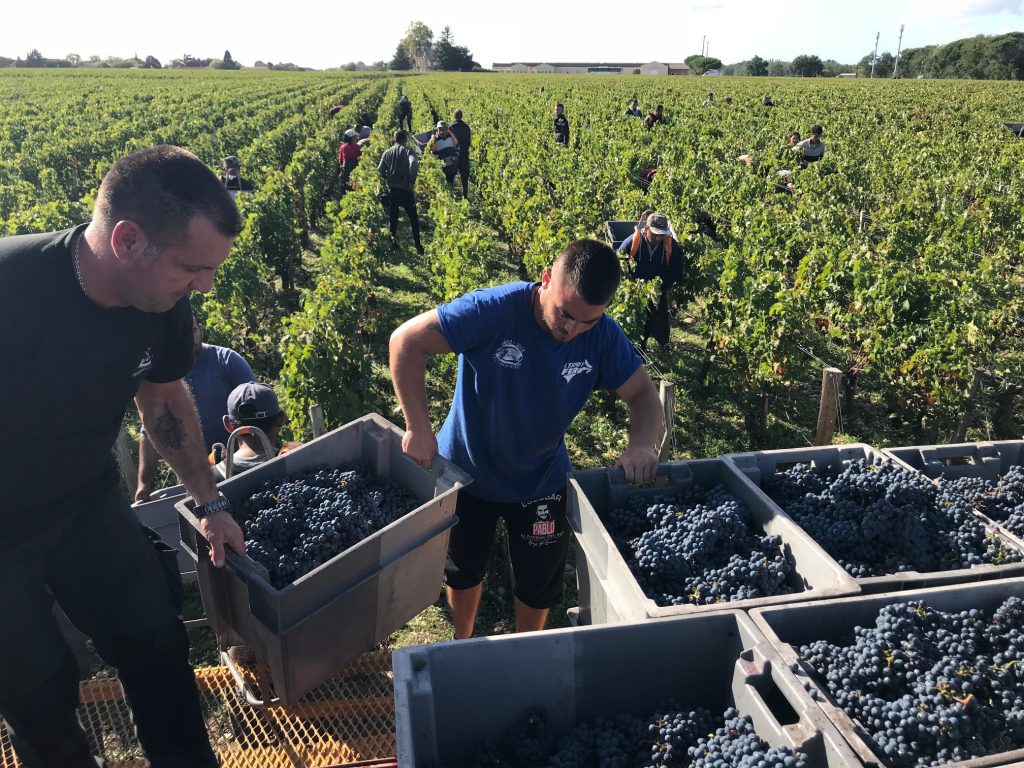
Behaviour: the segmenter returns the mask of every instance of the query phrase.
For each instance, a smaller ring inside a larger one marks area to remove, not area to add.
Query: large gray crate
[[[570,473],[568,487],[568,516],[577,540],[577,574],[579,590],[580,622],[586,624],[626,622],[728,608],[742,608],[860,593],[860,589],[853,578],[782,512],[765,504],[763,496],[734,466],[720,459],[705,459],[696,461],[674,462],[660,465],[658,473],[669,481],[665,485],[639,489],[627,484],[622,469],[599,469]],[[711,605],[659,606],[644,593],[602,521],[611,510],[625,505],[628,499],[637,496],[650,500],[696,484],[709,489],[720,484],[748,508],[767,534],[781,536],[784,551],[796,563],[792,584],[799,589],[795,593]]]
[[[818,640],[848,644],[854,642],[854,628],[860,626],[874,626],[878,612],[884,607],[893,603],[919,600],[936,609],[947,611],[962,611],[974,608],[991,612],[1010,596],[1024,597],[1024,579],[1006,579],[992,581],[829,600],[797,605],[761,608],[750,612],[750,616],[789,667],[801,681],[817,691],[816,701],[822,710],[838,728],[858,757],[868,766],[884,766],[882,759],[868,744],[866,732],[832,701],[825,686],[818,684],[809,666],[801,660],[798,651],[799,647]],[[951,764],[966,767],[1024,765],[1024,748],[999,755]],[[799,693],[803,697],[806,686],[801,686]]]
[[[888,455],[866,444],[845,445],[776,450],[731,454],[723,457],[735,465],[757,488],[765,503],[778,512],[784,512],[761,488],[763,482],[776,473],[801,463],[819,467],[832,467],[863,459],[871,463],[892,461],[908,469],[915,469],[897,456]],[[1024,574],[1024,563],[1013,563],[1006,565],[982,564],[965,569],[931,572],[906,571],[889,575],[855,579],[864,593],[885,592],[902,589],[912,589],[990,579],[1004,578]],[[978,514],[990,533],[999,537],[1010,548],[1024,552],[1021,542],[983,516]]]
[[[823,714],[799,689],[800,685],[747,616],[736,610],[711,613],[632,625],[573,628],[403,648],[393,653],[398,759],[402,768],[428,768],[440,762],[456,768],[483,742],[497,741],[532,709],[544,709],[557,730],[567,730],[584,721],[623,713],[648,714],[670,698],[683,707],[705,706],[717,714],[732,706],[751,716],[758,735],[771,745],[804,749],[813,768],[861,765]]]
[[[278,480],[323,466],[342,467],[369,464],[379,477],[395,480],[424,504],[279,591],[267,581],[265,570],[253,560],[228,552],[224,569],[213,567],[205,540],[198,532],[191,498],[178,503],[182,541],[196,560],[204,607],[223,647],[246,644],[269,669],[278,699],[289,705],[344,667],[349,662],[379,642],[438,599],[450,528],[455,524],[456,493],[472,479],[439,456],[428,472],[402,453],[402,431],[377,414],[370,413],[295,450],[219,484],[220,489],[232,502],[240,503],[269,480]]]

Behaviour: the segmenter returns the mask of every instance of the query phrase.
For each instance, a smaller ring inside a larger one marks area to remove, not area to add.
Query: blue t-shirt
[[[565,432],[594,389],[618,389],[642,364],[620,327],[606,314],[589,330],[566,343],[556,341],[535,322],[532,297],[533,283],[519,282],[475,291],[438,308],[442,332],[453,351],[459,354],[457,385],[450,412],[438,435],[439,453],[473,476],[472,495],[494,502],[520,502],[538,498],[562,488],[571,467],[564,441]]]
[[[238,385],[257,380],[248,363],[236,351],[215,345],[203,344],[202,352],[185,379],[195,400],[207,450],[216,442],[225,443],[229,435],[223,425],[223,417],[227,412],[227,400],[231,391]]]

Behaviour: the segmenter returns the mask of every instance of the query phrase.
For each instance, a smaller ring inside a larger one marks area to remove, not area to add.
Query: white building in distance
[[[588,63],[584,62],[570,63],[522,62],[499,63],[495,62],[492,67],[492,71],[526,74],[630,74],[653,75],[691,75],[693,71],[684,63],[663,63],[659,62],[637,63]]]

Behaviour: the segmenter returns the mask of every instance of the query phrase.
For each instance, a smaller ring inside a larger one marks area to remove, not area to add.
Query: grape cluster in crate
[[[267,569],[272,585],[280,589],[417,508],[420,502],[392,480],[378,478],[370,468],[362,467],[351,470],[324,468],[281,480],[269,481],[240,505],[237,513],[246,538],[246,554]]]
[[[660,606],[704,605],[794,592],[790,579],[794,562],[783,552],[781,538],[776,535],[766,535],[745,506],[719,485],[709,490],[696,486],[669,497],[659,497],[652,503],[637,496],[631,497],[625,507],[612,510],[605,522],[609,532],[646,595]]]

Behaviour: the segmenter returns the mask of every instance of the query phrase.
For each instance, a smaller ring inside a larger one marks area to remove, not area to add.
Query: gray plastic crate
[[[1024,138],[1024,123],[1003,123],[1004,127],[1012,132],[1019,138]]]
[[[577,540],[577,574],[579,590],[579,619],[582,624],[618,623],[730,608],[747,608],[755,606],[857,594],[860,590],[855,580],[801,529],[776,508],[766,505],[762,494],[732,465],[720,459],[704,459],[695,461],[675,462],[660,465],[658,473],[669,481],[665,485],[638,489],[626,483],[621,469],[598,469],[570,473],[568,487],[568,516]],[[695,484],[708,488],[721,485],[749,508],[754,518],[768,534],[781,536],[784,550],[795,562],[795,572],[792,583],[799,591],[788,594],[711,605],[659,606],[644,593],[602,521],[602,516],[637,495],[650,500]]]
[[[832,701],[825,686],[818,684],[809,666],[801,660],[798,651],[799,647],[817,640],[852,643],[854,639],[854,628],[858,626],[873,626],[878,613],[882,608],[893,603],[920,600],[934,608],[945,611],[960,611],[974,608],[991,612],[1010,596],[1024,597],[1024,579],[1006,579],[992,581],[838,599],[798,605],[760,608],[750,612],[750,616],[799,679],[817,691],[817,704],[840,731],[858,757],[868,766],[884,766],[882,759],[868,744],[866,732]],[[1024,765],[1024,749],[949,765],[966,767]],[[803,698],[807,695],[803,684],[797,692]]]
[[[133,505],[133,510],[140,523],[156,531],[164,543],[178,551],[177,557],[179,569],[183,583],[195,582],[196,578],[196,564],[191,555],[182,548],[181,543],[178,512],[176,506],[186,495],[184,486],[175,486],[161,491],[161,498],[144,503]]]
[[[883,449],[883,453],[894,457],[935,480],[942,478],[955,479],[966,477],[983,479],[995,483],[1012,467],[1024,465],[1024,440],[1000,441],[905,447]],[[1020,548],[1024,550],[1024,537],[1015,534],[996,520],[992,520],[979,511],[982,516],[989,520],[1008,538],[1012,539]]]
[[[772,746],[786,745],[807,752],[811,768],[860,765],[839,734],[809,698],[800,695],[799,683],[746,615],[736,610],[623,626],[571,628],[404,648],[393,652],[398,758],[402,768],[429,768],[439,762],[457,768],[482,742],[497,741],[532,709],[545,709],[554,728],[565,731],[584,721],[623,713],[648,714],[670,697],[683,707],[706,706],[717,715],[731,705],[751,716],[758,735]]]
[[[224,569],[211,565],[206,541],[198,532],[192,499],[179,502],[181,540],[196,561],[205,610],[223,646],[247,644],[269,668],[277,697],[289,705],[438,600],[449,532],[456,521],[454,513],[458,490],[471,482],[469,476],[438,456],[429,472],[404,455],[401,446],[403,432],[378,414],[370,414],[339,428],[295,450],[219,484],[221,491],[232,501],[241,502],[268,481],[303,473],[320,466],[345,467],[369,463],[380,477],[396,480],[424,504],[279,591],[267,581],[265,570],[253,560],[228,552]]]
[[[775,473],[801,463],[824,467],[846,464],[861,459],[874,463],[892,461],[908,469],[915,469],[897,456],[889,455],[866,444],[843,445],[774,450],[732,454],[723,457],[732,463],[755,484],[765,503],[778,512],[784,511],[761,489],[763,481]],[[990,579],[997,579],[1024,574],[1024,562],[1005,565],[984,564],[965,569],[931,572],[907,571],[889,575],[855,579],[865,593],[885,592],[902,589],[912,589]],[[1007,547],[1024,552],[1021,542],[983,516],[979,514],[989,531],[1003,540]]]

